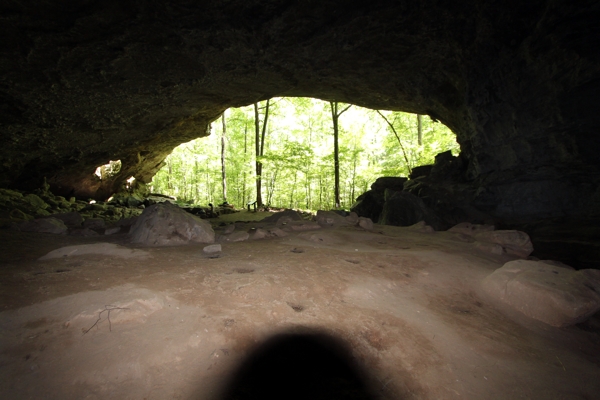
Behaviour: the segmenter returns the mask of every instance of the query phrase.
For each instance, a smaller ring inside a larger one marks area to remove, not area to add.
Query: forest
[[[275,98],[239,108],[231,108],[211,124],[211,135],[179,145],[166,159],[164,167],[155,175],[151,184],[151,192],[174,196],[181,202],[200,205],[228,203],[240,209],[255,201],[260,206],[313,210],[349,209],[357,196],[365,192],[379,176],[408,176],[413,167],[433,163],[436,154],[450,149],[455,156],[460,150],[454,134],[443,124],[433,121],[427,116],[390,111],[366,109],[353,105],[308,98],[287,98]]]

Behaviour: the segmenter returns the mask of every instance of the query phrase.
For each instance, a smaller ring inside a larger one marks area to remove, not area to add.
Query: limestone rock
[[[371,190],[383,193],[387,189],[395,191],[402,191],[404,185],[409,179],[405,177],[381,177],[376,179],[376,180],[371,186]]]
[[[332,211],[326,211],[321,210],[317,211],[316,220],[318,224],[322,227],[347,226],[352,225],[346,218],[346,217]]]
[[[29,193],[31,194],[24,195],[23,200],[30,205],[32,209],[45,209],[49,207],[49,205],[42,200],[39,196]]]
[[[36,232],[59,234],[63,234],[67,232],[68,228],[61,220],[54,218],[42,218],[23,222],[16,224],[17,229],[21,231]]]
[[[420,221],[408,227],[410,230],[422,233],[432,233],[436,231],[431,226],[426,224],[425,221]]]
[[[105,235],[112,235],[117,233],[121,231],[121,226],[114,226],[116,227],[111,227],[106,229],[104,232]]]
[[[321,225],[316,222],[310,221],[293,221],[285,225],[282,229],[289,232],[296,232],[316,230],[321,229]]]
[[[203,248],[203,252],[207,254],[212,254],[219,253],[222,251],[222,247],[221,244],[213,244],[206,246]]]
[[[73,229],[68,233],[72,236],[77,236],[88,237],[99,236],[99,233],[89,228],[75,228],[77,229]]]
[[[365,217],[375,221],[379,220],[385,201],[383,193],[370,190],[359,196],[351,207],[351,211],[355,212],[361,217]]]
[[[82,225],[83,221],[83,217],[77,212],[66,212],[68,213],[63,213],[53,214],[52,217],[55,218],[62,220],[68,227],[78,227]]]
[[[43,260],[86,255],[92,254],[97,255],[111,256],[129,259],[134,258],[147,258],[151,255],[146,251],[135,249],[130,249],[126,247],[110,243],[96,243],[92,244],[78,245],[64,247],[54,250],[39,258],[39,260]]]
[[[410,226],[422,221],[438,230],[443,229],[444,225],[438,216],[424,203],[422,199],[410,193],[404,192],[393,192],[386,200],[380,219],[379,223],[387,225],[404,226]]]
[[[86,219],[83,223],[83,228],[88,228],[94,230],[101,230],[105,229],[106,225],[104,219],[100,218],[88,218],[90,219]]]
[[[250,233],[250,237],[248,237],[252,240],[258,240],[263,239],[269,236],[269,232],[267,230],[260,228],[256,228],[258,229],[253,229]]]
[[[275,223],[278,225],[292,221],[301,221],[302,217],[299,213],[295,211],[290,209],[283,210],[285,211],[274,213],[274,214],[263,219],[261,222],[271,223]]]
[[[228,224],[223,231],[223,234],[226,235],[233,233],[236,228],[236,225],[234,224]]]
[[[241,231],[235,231],[227,235],[223,235],[219,236],[219,240],[221,241],[232,242],[238,242],[245,241],[249,239],[249,235],[247,232]]]
[[[350,212],[346,217],[345,216],[346,220],[349,224],[350,225],[355,225],[358,223],[359,217],[357,213],[355,212]]]
[[[525,232],[514,230],[500,230],[496,231],[479,232],[473,236],[477,241],[482,242],[494,243],[500,245],[506,253],[523,258],[528,257],[533,251],[533,246],[529,237]]]
[[[210,243],[214,242],[215,234],[209,222],[203,220],[191,214],[168,202],[157,204],[147,207],[131,228],[130,233],[133,243],[140,243],[151,246],[170,246],[187,244],[191,242],[202,243]]]
[[[495,229],[494,225],[475,224],[467,222],[462,222],[448,229],[448,232],[458,233],[473,236],[481,232],[485,232],[494,231]]]
[[[373,223],[371,219],[370,218],[360,217],[359,216],[358,224],[360,227],[366,230],[371,231],[373,230]]]
[[[544,262],[524,260],[517,260],[506,263],[503,267],[496,270],[483,281],[483,289],[493,298],[499,300],[511,306],[527,316],[557,327],[563,327],[575,324],[583,321],[600,310],[600,270],[593,270],[589,269],[577,271],[551,265]]]
[[[271,236],[278,237],[285,237],[289,235],[286,232],[279,228],[272,228],[274,229],[269,229],[269,234],[270,232]]]

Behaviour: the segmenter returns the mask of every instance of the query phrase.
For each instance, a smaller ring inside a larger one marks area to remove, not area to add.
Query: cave
[[[574,3],[561,0],[487,2],[478,0],[438,1],[239,1],[50,1],[6,2],[0,6],[2,40],[0,56],[0,188],[30,193],[45,187],[59,197],[104,201],[133,179],[147,185],[175,146],[210,134],[210,124],[228,108],[243,106],[278,96],[307,97],[425,115],[448,126],[455,133],[461,150],[459,168],[434,164],[431,175],[411,180],[410,191],[440,213],[459,206],[473,211],[460,222],[493,223],[498,229],[525,231],[531,238],[537,259],[551,259],[581,271],[600,270],[600,109],[595,97],[600,90],[599,5],[593,1]],[[300,238],[279,238],[272,249],[255,250],[247,243],[225,243],[222,258],[196,257],[197,247],[151,251],[152,260],[68,256],[39,264],[38,258],[60,246],[92,243],[93,238],[32,234],[3,228],[3,329],[19,331],[3,348],[5,381],[0,388],[10,399],[30,396],[103,398],[116,397],[209,398],[199,382],[219,381],[233,369],[233,357],[272,334],[297,330],[300,324],[316,327],[351,344],[372,375],[364,378],[381,398],[513,398],[523,394],[533,398],[592,398],[600,389],[594,379],[583,380],[598,373],[599,345],[597,320],[567,328],[550,328],[487,304],[473,287],[513,255],[489,253],[476,258],[444,231],[435,239],[424,230],[382,226],[380,241],[336,231],[308,244]],[[325,273],[318,262],[343,263],[335,271],[351,270],[348,281],[326,278],[311,300],[299,270],[287,275],[277,268],[301,267],[313,285]],[[260,296],[262,288],[281,281],[290,292],[269,289],[277,299],[254,322],[239,313]],[[59,341],[104,310],[114,318],[87,334]],[[47,358],[64,348],[71,355],[81,345],[89,357],[65,365]],[[119,361],[119,348],[160,347],[160,351]],[[447,346],[465,350],[443,353],[434,341],[436,327],[445,326]],[[65,308],[73,299],[92,308],[75,322]],[[97,167],[119,159],[121,169],[101,180],[94,175]],[[328,324],[316,311],[321,306],[349,320]],[[192,335],[189,319],[215,334],[210,338]],[[446,252],[454,271],[446,269],[428,251]],[[414,284],[414,299],[394,292],[394,287]],[[381,246],[392,246],[389,256],[370,260],[367,252],[382,252]],[[109,357],[111,362],[97,360],[93,343]],[[388,305],[401,300],[415,307],[404,306],[391,311]],[[180,369],[194,365],[199,381]],[[147,324],[130,331],[117,329],[133,323]],[[215,266],[216,272],[207,272],[193,262]],[[158,322],[168,324],[174,330],[153,330]],[[472,339],[474,346],[467,350],[464,337]],[[420,254],[399,255],[403,248]],[[444,284],[430,280],[437,273]],[[362,286],[351,280],[361,274]],[[212,294],[197,297],[198,289]],[[125,237],[108,240],[124,244]]]

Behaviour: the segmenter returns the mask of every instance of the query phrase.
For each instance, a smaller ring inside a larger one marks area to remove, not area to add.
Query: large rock
[[[404,177],[379,177],[371,186],[371,190],[382,193],[386,191],[384,190],[402,191],[404,183],[408,181],[408,178]]]
[[[347,216],[343,216],[338,213],[331,211],[317,210],[316,221],[321,227],[329,227],[348,226],[353,225],[351,221],[349,221]]]
[[[42,218],[23,222],[16,224],[16,228],[21,231],[34,232],[49,233],[58,234],[62,234],[66,233],[68,229],[64,222],[60,220],[55,218],[50,217],[48,218]]]
[[[500,230],[496,231],[485,231],[476,233],[473,237],[479,242],[498,244],[507,254],[514,255],[518,257],[525,258],[529,256],[533,251],[533,246],[529,237],[525,232],[514,230]]]
[[[387,198],[380,218],[379,223],[387,225],[404,226],[410,226],[422,221],[438,230],[444,229],[445,225],[441,219],[428,207],[425,204],[422,199],[412,194],[405,192],[396,192]]]
[[[281,225],[293,221],[302,221],[303,219],[301,215],[297,211],[289,209],[285,209],[284,211],[275,213],[261,220],[261,222],[272,223],[276,223],[277,225]]]
[[[145,251],[137,249],[130,249],[126,247],[110,243],[94,243],[91,244],[68,246],[54,250],[39,258],[39,260],[46,260],[50,259],[71,257],[75,256],[92,255],[110,256],[128,259],[135,258],[142,259],[150,257],[149,253]]]
[[[139,243],[151,246],[167,246],[182,245],[190,243],[213,243],[215,238],[215,234],[209,222],[203,220],[191,214],[168,202],[153,205],[145,209],[132,227],[130,231],[131,238],[133,243]]]
[[[583,321],[600,310],[600,270],[593,270],[589,269],[577,271],[565,267],[537,261],[518,260],[507,263],[487,277],[483,282],[483,288],[491,297],[507,304],[529,317],[557,327],[563,327],[575,324]]]

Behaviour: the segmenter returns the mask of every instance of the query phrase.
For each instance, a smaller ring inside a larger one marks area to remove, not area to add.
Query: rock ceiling
[[[38,187],[45,176],[55,192],[104,199],[132,175],[142,182],[150,180],[167,154],[178,144],[208,134],[206,126],[228,107],[245,105],[275,96],[307,96],[353,103],[366,107],[422,113],[444,122],[456,133],[467,167],[465,178],[477,206],[500,218],[599,214],[600,195],[597,191],[600,112],[596,94],[600,90],[599,5],[594,1],[574,3],[560,0],[487,2],[462,0],[453,2],[423,1],[286,1],[242,0],[220,1],[52,1],[23,1],[0,5],[0,105],[0,186],[27,189]],[[92,175],[97,166],[116,159],[123,161],[121,174],[101,182]]]

